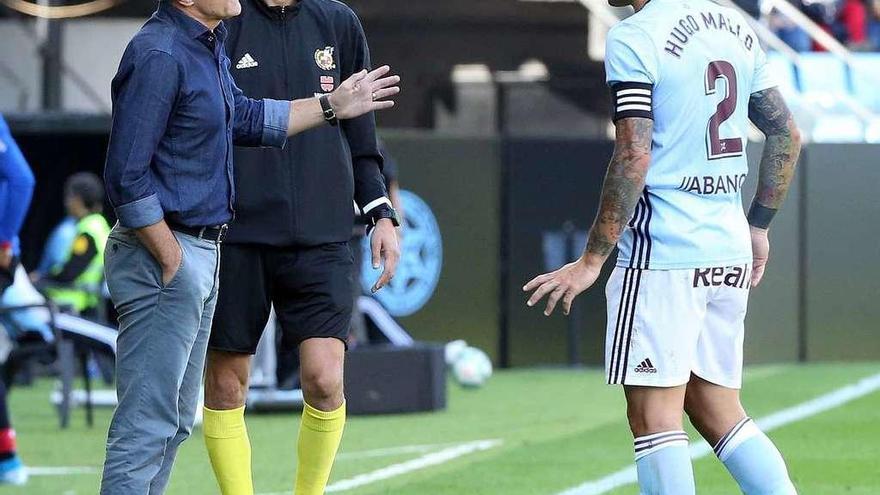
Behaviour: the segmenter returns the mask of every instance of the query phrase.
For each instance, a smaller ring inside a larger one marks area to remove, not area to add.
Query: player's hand
[[[372,268],[377,271],[381,266],[385,266],[383,272],[371,289],[374,294],[381,289],[391,281],[395,274],[400,255],[400,250],[396,228],[390,219],[384,218],[378,221],[371,235]]]
[[[523,287],[523,291],[528,292],[534,291],[526,304],[531,307],[540,302],[543,297],[549,294],[546,307],[544,311],[545,316],[550,316],[561,299],[563,303],[563,311],[564,315],[569,315],[574,298],[594,284],[600,273],[601,267],[587,262],[583,257],[576,261],[568,264],[557,270],[534,278]]]
[[[766,266],[769,259],[770,245],[768,235],[768,230],[750,226],[751,239],[753,256],[753,260],[751,280],[751,286],[754,287],[758,286],[763,277]]]
[[[396,85],[401,81],[398,75],[387,76],[392,69],[386,65],[368,72],[364,70],[353,75],[340,84],[338,88],[329,95],[329,101],[338,119],[351,119],[373,111],[394,107],[394,102],[386,99],[399,93],[401,89]]]

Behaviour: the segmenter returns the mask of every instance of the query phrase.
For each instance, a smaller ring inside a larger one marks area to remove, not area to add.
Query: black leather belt
[[[191,227],[171,222],[166,221],[170,229],[179,232],[201,239],[203,239],[219,243],[224,241],[229,226],[226,224],[215,226],[195,227]]]

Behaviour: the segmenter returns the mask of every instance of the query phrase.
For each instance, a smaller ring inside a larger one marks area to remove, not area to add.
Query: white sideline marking
[[[432,452],[411,460],[395,464],[367,473],[333,483],[325,488],[327,493],[345,491],[402,475],[429,467],[445,463],[468,454],[488,450],[500,446],[503,442],[499,439],[483,440],[453,445],[437,452]],[[258,495],[289,495],[289,491],[283,492],[263,493]],[[426,446],[412,446],[416,447],[428,447]]]
[[[876,374],[813,399],[758,419],[756,423],[765,433],[778,428],[825,412],[872,393],[880,389],[880,374]],[[557,495],[601,495],[617,488],[637,482],[637,471],[634,464],[596,480],[590,481],[561,492]],[[692,459],[696,460],[712,453],[712,449],[703,439],[690,443],[690,452]]]
[[[336,460],[350,460],[366,458],[393,456],[402,454],[421,453],[430,452],[442,448],[461,445],[461,443],[445,443],[441,444],[408,445],[375,449],[350,452],[344,452],[337,455]]]
[[[72,475],[95,474],[100,472],[98,468],[85,466],[71,467],[38,467],[30,466],[25,468],[30,476],[61,476]]]

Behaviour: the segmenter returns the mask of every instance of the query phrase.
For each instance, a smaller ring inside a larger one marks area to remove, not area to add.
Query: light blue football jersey
[[[766,57],[753,30],[738,12],[706,0],[651,0],[642,10],[613,27],[608,34],[606,49],[606,74],[614,95],[616,118],[653,115],[653,149],[645,190],[629,225],[619,241],[618,266],[652,269],[678,269],[735,265],[750,262],[752,257],[749,229],[742,206],[741,191],[748,169],[745,148],[749,129],[748,106],[751,94],[775,86],[766,62]]]

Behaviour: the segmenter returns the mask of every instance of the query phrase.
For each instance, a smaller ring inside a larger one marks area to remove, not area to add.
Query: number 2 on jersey
[[[718,103],[716,112],[709,118],[707,136],[707,152],[709,160],[740,156],[743,152],[743,140],[739,138],[721,138],[719,132],[720,125],[730,118],[736,109],[737,101],[737,82],[735,69],[729,62],[720,60],[709,63],[706,73],[705,83],[706,95],[715,95],[718,80],[723,78],[725,82],[726,95],[722,101]]]

